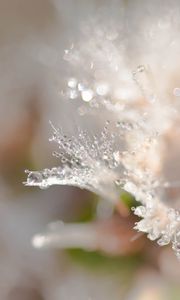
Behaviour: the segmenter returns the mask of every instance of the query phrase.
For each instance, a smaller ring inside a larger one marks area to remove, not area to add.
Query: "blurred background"
[[[61,251],[57,249],[48,249],[40,250],[32,248],[31,241],[33,235],[42,231],[48,223],[58,220],[62,220],[66,222],[85,222],[92,219],[96,213],[95,204],[97,200],[96,196],[85,191],[70,187],[54,186],[46,190],[40,190],[36,188],[24,187],[22,182],[26,180],[25,169],[37,170],[49,166],[58,165],[58,160],[51,155],[55,145],[50,144],[48,140],[52,132],[49,121],[60,125],[67,130],[72,131],[75,123],[84,123],[73,113],[75,106],[61,99],[61,91],[69,72],[63,59],[64,51],[79,34],[79,24],[88,17],[93,17],[96,13],[97,9],[107,7],[112,14],[126,4],[126,1],[80,0],[12,0],[0,0],[0,153],[0,300],[117,300],[121,299],[146,300],[180,299],[180,274],[179,265],[174,255],[169,248],[160,249],[154,244],[149,242],[143,237],[137,239],[136,246],[132,248],[129,236],[132,231],[132,224],[134,220],[128,213],[118,217],[118,225],[113,225],[109,232],[118,230],[118,234],[125,244],[124,249],[116,253],[90,252],[74,249]],[[109,228],[107,223],[105,228]]]

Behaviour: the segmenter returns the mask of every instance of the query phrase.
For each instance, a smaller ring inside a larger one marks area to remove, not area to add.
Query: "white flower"
[[[163,168],[164,164],[162,152],[168,135],[179,121],[179,86],[172,86],[176,83],[172,75],[177,76],[177,56],[180,46],[177,27],[180,18],[176,14],[176,6],[171,5],[165,7],[166,14],[154,14],[156,5],[152,6],[150,3],[142,6],[144,13],[129,7],[128,25],[122,22],[126,17],[127,11],[121,11],[121,22],[116,21],[105,24],[98,20],[92,24],[82,27],[83,35],[76,47],[66,50],[64,58],[70,65],[74,74],[78,69],[77,76],[71,75],[67,82],[67,92],[65,96],[66,100],[72,99],[80,104],[79,111],[81,115],[93,112],[97,119],[105,112],[110,117],[100,135],[92,135],[79,129],[76,137],[67,137],[62,131],[53,127],[54,133],[52,140],[58,143],[59,151],[55,155],[60,158],[61,162],[59,167],[36,172],[29,171],[26,185],[36,185],[44,188],[54,184],[63,184],[76,186],[90,190],[109,200],[116,206],[122,188],[135,196],[135,198],[143,204],[134,210],[135,214],[143,219],[134,226],[137,230],[147,233],[150,240],[158,240],[158,245],[164,245],[172,242],[173,248],[180,257],[180,219],[179,212],[165,204],[164,198],[167,199],[166,190],[172,184],[164,179]],[[40,245],[45,242],[37,238],[36,244]],[[135,24],[140,13],[141,20]],[[174,22],[170,17],[175,13]],[[144,64],[136,64],[137,60]],[[149,13],[145,13],[148,6]],[[134,35],[136,28],[138,32]],[[72,97],[68,95],[76,95]]]

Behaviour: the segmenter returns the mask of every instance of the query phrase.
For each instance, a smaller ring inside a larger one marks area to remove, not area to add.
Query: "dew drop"
[[[60,156],[60,155],[57,151],[53,151],[52,154],[54,157],[59,158]]]
[[[82,99],[83,101],[88,102],[92,100],[94,94],[92,90],[90,89],[86,90],[85,90],[81,92]]]
[[[62,158],[61,161],[64,165],[67,161],[67,159],[66,158]]]
[[[70,90],[69,93],[69,98],[72,99],[76,99],[78,96],[78,94],[76,90]]]
[[[96,93],[100,96],[104,96],[108,93],[109,89],[108,85],[106,84],[99,84],[96,88]]]
[[[27,179],[29,184],[37,183],[41,183],[43,178],[41,173],[39,172],[30,172]]]
[[[66,61],[71,61],[72,59],[72,54],[67,48],[64,52],[63,60],[64,59]]]
[[[165,235],[163,236],[157,241],[158,245],[163,246],[168,245],[170,242],[170,238],[167,236]]]
[[[85,90],[85,85],[83,83],[79,83],[78,86],[78,90],[81,91]]]
[[[77,79],[75,78],[70,78],[68,81],[68,87],[72,88],[76,88],[77,84]]]

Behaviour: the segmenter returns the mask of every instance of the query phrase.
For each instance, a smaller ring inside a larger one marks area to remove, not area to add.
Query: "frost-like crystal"
[[[158,245],[165,245],[172,242],[173,248],[176,252],[178,257],[180,252],[179,248],[180,244],[179,232],[180,228],[180,216],[178,212],[165,206],[157,197],[154,189],[162,184],[154,177],[150,171],[140,164],[145,163],[150,151],[152,151],[155,137],[149,137],[144,140],[136,147],[130,151],[120,150],[122,146],[118,141],[121,130],[124,135],[124,141],[128,142],[129,132],[135,135],[140,128],[137,124],[133,125],[125,122],[119,122],[118,129],[115,128],[112,134],[109,128],[110,123],[108,120],[103,130],[99,135],[94,135],[91,137],[85,132],[78,130],[78,136],[69,138],[62,130],[58,130],[53,127],[54,133],[51,140],[57,142],[60,151],[53,154],[61,160],[60,166],[38,172],[26,171],[28,174],[26,185],[33,186],[38,186],[43,189],[55,184],[76,186],[87,189],[94,192],[111,201],[116,205],[118,201],[120,191],[119,187],[134,195],[136,199],[143,204],[134,209],[134,213],[143,219],[136,224],[135,229],[147,233],[150,240],[158,240]],[[50,239],[38,235],[34,240],[34,245],[37,247],[49,243]]]
[[[79,129],[78,132],[77,137],[72,137],[70,138],[63,133],[62,130],[56,130],[54,127],[54,134],[50,141],[54,141],[58,144],[59,152],[52,153],[61,160],[61,165],[58,167],[37,172],[27,171],[29,173],[26,185],[33,186],[38,186],[42,188],[45,188],[55,184],[78,186],[78,187],[87,189],[97,193],[104,197],[114,201],[118,200],[119,191],[118,192],[114,183],[121,172],[121,161],[118,162],[116,158],[117,152],[119,148],[119,143],[117,143],[117,134],[115,135],[110,133],[105,125],[104,130],[97,136],[95,135],[91,137],[85,132]],[[116,152],[115,156],[111,155]]]
[[[59,150],[53,154],[60,159],[59,167],[36,172],[28,171],[27,185],[33,185],[45,188],[54,184],[71,185],[90,190],[109,200],[116,206],[119,200],[119,195],[122,189],[132,194],[141,205],[134,209],[134,213],[142,219],[134,225],[136,229],[147,234],[149,240],[156,240],[161,247],[170,243],[180,259],[180,218],[179,211],[170,208],[163,200],[168,200],[169,196],[165,191],[176,186],[163,177],[163,158],[166,141],[169,146],[169,137],[179,125],[179,101],[180,91],[175,82],[177,74],[172,75],[172,71],[176,66],[179,55],[179,48],[173,34],[175,31],[172,22],[172,16],[168,11],[157,18],[152,13],[153,19],[152,25],[149,21],[149,9],[148,12],[147,21],[142,13],[141,27],[136,29],[137,18],[131,23],[132,14],[127,20],[126,15],[120,25],[107,26],[97,22],[82,27],[82,38],[76,46],[64,51],[64,60],[75,70],[67,77],[67,88],[63,96],[70,102],[81,103],[77,110],[81,117],[92,111],[99,121],[99,111],[103,110],[111,116],[112,122],[107,122],[105,127],[99,135],[92,135],[78,128],[76,136],[69,137],[65,135],[63,131],[53,128],[54,132],[52,140],[58,144]],[[42,235],[36,239],[36,245],[39,246],[48,241]],[[147,55],[141,53],[145,47]],[[170,65],[169,62],[171,57],[175,57]],[[168,91],[169,81],[171,87]],[[138,30],[137,34],[133,33]]]

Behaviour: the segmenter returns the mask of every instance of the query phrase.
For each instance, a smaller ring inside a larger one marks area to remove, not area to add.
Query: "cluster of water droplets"
[[[53,135],[51,140],[57,143],[59,149],[52,154],[60,160],[59,166],[51,169],[45,169],[41,171],[27,171],[28,175],[26,185],[46,188],[54,184],[77,186],[94,192],[111,201],[116,205],[119,200],[119,195],[122,189],[132,194],[142,205],[134,209],[134,213],[142,219],[134,226],[137,230],[147,233],[149,239],[156,240],[162,246],[171,243],[178,257],[180,257],[180,217],[179,212],[166,206],[161,200],[161,196],[158,192],[158,188],[168,188],[170,185],[159,178],[159,170],[161,166],[161,152],[160,141],[173,123],[174,118],[177,114],[176,105],[172,108],[172,104],[168,97],[161,97],[154,81],[153,71],[149,65],[140,64],[133,70],[126,65],[124,57],[125,50],[125,42],[121,35],[123,31],[116,31],[106,34],[99,27],[91,26],[96,29],[93,35],[93,39],[89,39],[90,35],[88,31],[88,38],[80,43],[79,48],[72,45],[69,50],[65,50],[64,58],[70,65],[75,67],[75,76],[68,76],[66,83],[66,90],[62,93],[69,102],[80,100],[82,104],[78,109],[80,115],[87,113],[89,108],[94,110],[102,106],[106,108],[108,112],[113,112],[113,116],[117,121],[113,122],[107,121],[100,134],[90,134],[78,128],[76,135],[70,137],[65,134],[62,129],[57,129],[53,126]],[[180,95],[180,87],[174,87],[172,94],[178,102]],[[122,38],[120,43],[116,42],[118,36]]]
[[[169,186],[169,183],[162,183],[148,165],[151,157],[154,160],[156,152],[156,143],[158,139],[158,133],[155,131],[150,132],[149,128],[147,125],[148,119],[144,113],[137,122],[125,115],[114,124],[108,120],[100,134],[96,134],[90,135],[78,127],[76,136],[69,137],[64,133],[62,129],[56,129],[51,123],[53,130],[53,137],[49,140],[58,143],[58,151],[54,151],[52,154],[60,160],[60,166],[40,171],[27,171],[28,175],[26,185],[31,186],[38,186],[43,189],[55,184],[76,186],[94,192],[111,201],[116,205],[119,200],[119,195],[122,189],[132,194],[143,205],[134,209],[134,213],[143,219],[136,223],[135,229],[148,234],[148,238],[152,240],[158,240],[158,245],[164,245],[172,242],[173,248],[176,252],[178,257],[180,256],[179,243],[179,228],[180,220],[179,213],[160,202],[156,191],[157,187],[164,187]],[[139,74],[145,70],[143,66],[139,66],[133,74],[135,82],[139,80]],[[75,83],[71,82],[71,86],[74,87]],[[137,84],[141,85],[141,81]],[[143,92],[146,91],[143,87]]]
[[[171,243],[179,259],[180,257],[180,219],[179,212],[169,208],[161,202],[157,191],[157,187],[168,187],[169,183],[163,183],[152,169],[151,161],[158,161],[159,157],[156,147],[159,135],[158,130],[162,133],[162,128],[154,128],[151,123],[153,118],[147,114],[146,110],[126,108],[121,115],[118,121],[114,124],[108,120],[100,134],[95,134],[91,136],[86,132],[78,128],[76,136],[68,137],[61,129],[57,129],[52,125],[54,133],[50,141],[55,141],[58,145],[58,151],[52,152],[54,156],[60,159],[60,166],[40,171],[28,171],[28,176],[26,185],[33,186],[38,186],[43,189],[55,184],[76,186],[94,192],[111,201],[116,205],[119,198],[120,191],[123,189],[133,195],[143,205],[134,209],[134,214],[143,219],[135,224],[135,229],[147,233],[149,240],[157,240],[158,244],[162,246]],[[151,74],[146,66],[140,65],[136,70],[132,72],[132,79],[139,89],[144,100],[148,105],[152,106],[151,113],[156,110],[158,99],[157,95],[154,91],[153,83],[151,79]],[[75,77],[68,80],[69,96],[71,100],[81,96],[83,101],[88,102],[94,101],[92,106],[97,107],[99,99],[96,95],[105,97],[109,93],[109,89],[106,85],[96,86],[96,91],[82,84]],[[179,96],[177,87],[173,92],[176,97],[180,97]],[[153,116],[155,121],[157,116],[155,112]]]
[[[53,125],[54,134],[50,140],[56,142],[58,145],[58,151],[53,152],[54,156],[60,159],[60,166],[49,169],[45,169],[39,172],[35,171],[27,171],[28,175],[27,182],[24,184],[31,186],[38,186],[41,188],[46,188],[54,184],[68,185],[77,186],[81,188],[85,188],[91,191],[99,193],[105,197],[109,197],[115,199],[119,196],[116,191],[114,182],[121,172],[122,166],[121,168],[120,153],[119,132],[113,133],[109,130],[110,121],[107,121],[106,124],[100,134],[95,134],[91,136],[86,132],[78,128],[77,131],[77,135],[70,138],[60,129],[55,129]]]
[[[171,208],[167,207],[161,203],[156,199],[156,201],[152,201],[148,203],[144,206],[140,206],[134,209],[134,213],[138,216],[142,218],[142,220],[136,223],[135,227],[138,231],[147,233],[150,240],[157,240],[157,243],[161,246],[165,246],[172,242],[172,247],[176,254],[179,260],[180,258],[180,216],[179,212]]]
[[[67,64],[67,68],[70,67],[71,71],[69,76],[66,77],[66,88],[63,92],[63,94],[66,99],[71,101],[80,100],[79,113],[82,115],[88,113],[89,109],[103,106],[113,111],[117,110],[122,111],[127,100],[132,102],[139,97],[139,93],[137,83],[134,82],[132,74],[132,69],[127,66],[123,58],[125,56],[126,50],[125,43],[121,44],[126,37],[124,37],[123,24],[119,25],[115,24],[102,24],[97,20],[93,20],[91,25],[85,24],[85,26],[81,28],[81,39],[70,45],[69,49],[66,49],[63,57]]]

